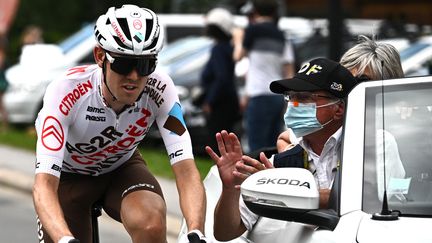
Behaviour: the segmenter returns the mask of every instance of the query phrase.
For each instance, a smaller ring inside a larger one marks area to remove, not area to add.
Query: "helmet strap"
[[[113,98],[113,101],[117,101],[118,100],[112,92],[109,87],[107,83],[106,74],[106,62],[105,62],[106,60],[104,59],[102,68],[103,74],[103,80],[105,81],[103,81],[105,85],[106,86],[108,91]]]

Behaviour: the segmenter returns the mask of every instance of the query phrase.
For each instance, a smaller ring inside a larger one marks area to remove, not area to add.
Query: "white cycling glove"
[[[193,230],[187,233],[188,234],[183,235],[178,243],[210,243],[210,240],[205,237],[199,230]]]
[[[80,243],[80,241],[71,236],[64,236],[57,242],[60,243]]]

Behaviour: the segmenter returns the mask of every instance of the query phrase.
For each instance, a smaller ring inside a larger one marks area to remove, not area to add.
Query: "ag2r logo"
[[[57,151],[61,149],[64,143],[64,132],[62,127],[60,123],[55,117],[51,116],[47,116],[45,119],[43,126],[41,139],[42,137],[42,143],[44,147],[48,149],[53,151]]]

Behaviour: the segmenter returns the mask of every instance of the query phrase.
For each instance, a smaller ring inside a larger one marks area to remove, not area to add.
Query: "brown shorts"
[[[120,213],[121,202],[124,196],[131,192],[138,190],[147,190],[152,191],[158,194],[163,198],[161,187],[155,178],[149,171],[139,152],[136,150],[130,159],[114,171],[98,176],[92,176],[69,173],[62,172],[58,192],[60,203],[67,223],[73,235],[83,243],[91,242],[91,207],[95,202],[99,202],[106,213],[117,221],[121,222]],[[47,233],[40,224],[38,225],[40,230],[39,235],[45,241],[40,240],[40,242],[52,242]]]

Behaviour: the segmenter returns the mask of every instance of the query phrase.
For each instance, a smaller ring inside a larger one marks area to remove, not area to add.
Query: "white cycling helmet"
[[[156,55],[162,49],[164,35],[157,16],[152,10],[145,8],[141,8],[134,5],[124,5],[120,8],[110,7],[106,14],[100,16],[97,21],[94,30],[96,41],[104,50],[122,55]]]

